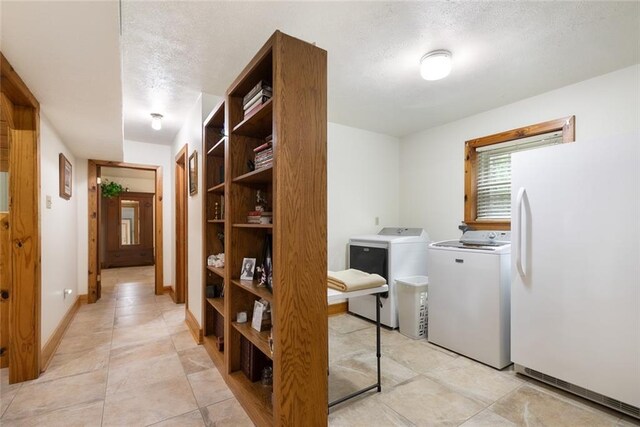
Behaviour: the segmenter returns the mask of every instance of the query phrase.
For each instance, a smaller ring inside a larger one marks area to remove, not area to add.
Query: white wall
[[[83,187],[79,186],[77,162],[75,157],[65,145],[53,129],[49,121],[41,109],[40,116],[40,144],[41,150],[40,159],[41,175],[40,179],[41,195],[41,296],[41,348],[45,345],[67,312],[73,305],[78,295],[77,271],[78,259],[78,207],[79,199],[78,194],[83,192]],[[72,164],[73,170],[72,196],[69,201],[59,197],[59,153],[63,153]],[[64,298],[64,288],[72,289],[73,294]],[[46,207],[46,197],[51,196],[51,210]]]
[[[582,140],[605,137],[613,134],[629,132],[639,128],[639,122],[640,65],[636,65],[495,109],[402,138],[400,149],[400,213],[401,223],[425,228],[433,240],[457,239],[460,233],[457,227],[463,219],[464,177],[464,141],[515,128],[572,115],[576,116],[576,144]]]
[[[189,309],[202,328],[202,309],[203,261],[203,247],[202,210],[203,192],[205,191],[202,170],[204,156],[202,138],[203,117],[207,117],[211,110],[222,98],[206,94],[201,94],[189,113],[185,122],[173,142],[171,151],[173,160],[183,146],[187,144],[187,155],[190,156],[196,149],[198,161],[198,194],[188,196],[187,207],[187,237],[188,241],[187,254],[187,261],[188,301]],[[175,240],[175,216],[173,216],[172,235]],[[175,167],[171,168],[172,179],[175,180]],[[175,270],[172,265],[173,283],[175,284]]]
[[[413,226],[400,223],[399,204],[399,159],[400,151],[399,140],[394,137],[329,122],[328,130],[327,182],[328,212],[328,270],[343,270],[346,264],[346,249],[349,238],[354,235],[365,234],[375,234],[384,226]],[[379,224],[374,220],[377,216],[379,220]]]
[[[174,212],[173,200],[174,187],[172,177],[172,164],[171,147],[167,145],[153,144],[128,140],[124,140],[124,162],[147,165],[161,166],[163,179],[162,209],[163,221],[163,272],[165,285],[172,283],[172,275],[174,259],[173,222],[173,210]]]
[[[138,178],[117,176],[113,176],[102,174],[101,177],[104,183],[105,179],[111,182],[116,182],[126,189],[131,192],[138,192],[155,193],[155,178]],[[163,192],[164,190],[164,184],[163,186]],[[164,216],[164,210],[163,213]]]

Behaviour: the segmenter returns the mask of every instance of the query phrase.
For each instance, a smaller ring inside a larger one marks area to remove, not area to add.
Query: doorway
[[[40,371],[40,318],[41,286],[39,204],[40,173],[39,166],[39,103],[3,55],[0,52],[2,85],[0,89],[0,197],[0,247],[2,261],[0,265],[0,365],[9,369],[9,384],[38,378]]]
[[[174,302],[178,303],[185,303],[186,297],[188,291],[187,268],[187,194],[186,190],[187,184],[187,145],[185,145],[176,156],[175,161],[175,203],[176,221],[175,240],[176,260],[175,269],[176,273],[175,294]],[[188,301],[186,307],[188,309]]]
[[[161,296],[164,292],[163,279],[162,192],[162,170],[160,166],[130,164],[126,163],[88,160],[89,214],[89,267],[88,302],[93,303],[100,299],[102,290],[102,267],[110,268],[153,265],[154,277],[154,293]]]

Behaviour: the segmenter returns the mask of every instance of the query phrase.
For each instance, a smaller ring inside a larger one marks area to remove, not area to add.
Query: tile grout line
[[[119,290],[119,284],[116,284],[115,287],[114,294],[116,302],[116,307],[114,307],[113,321],[111,329],[111,339],[109,349],[109,353],[107,359],[107,365],[106,378],[104,388],[104,395],[102,412],[100,425],[103,426],[104,424],[104,418],[106,406],[106,400],[107,396],[106,395],[109,381],[110,361],[112,351],[113,343],[113,338],[115,327],[116,316],[117,310],[117,294]]]

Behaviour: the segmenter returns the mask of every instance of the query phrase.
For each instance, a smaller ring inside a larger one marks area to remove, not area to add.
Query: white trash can
[[[427,334],[428,311],[427,300],[428,276],[413,276],[396,280],[398,300],[399,322],[399,332],[406,336],[415,339],[425,338]]]

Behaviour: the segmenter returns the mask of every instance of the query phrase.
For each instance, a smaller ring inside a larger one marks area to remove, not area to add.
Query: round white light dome
[[[437,50],[428,53],[421,58],[420,65],[420,72],[422,77],[426,80],[430,80],[430,81],[442,79],[450,74],[452,66],[451,57],[451,53],[446,50]]]

